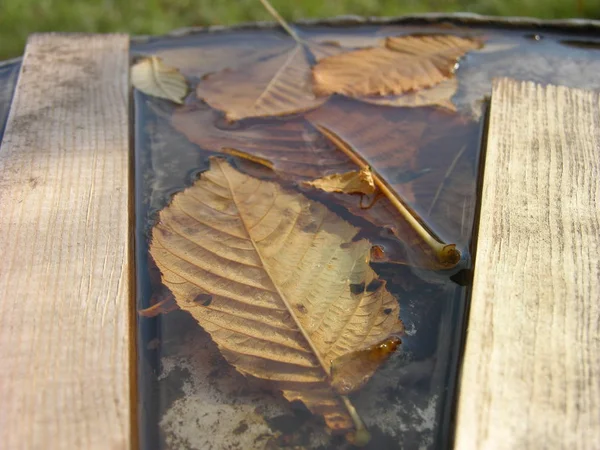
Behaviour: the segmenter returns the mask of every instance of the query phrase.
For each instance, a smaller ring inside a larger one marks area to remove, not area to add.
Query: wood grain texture
[[[0,397],[0,446],[5,449],[131,449],[130,344],[129,232],[128,37],[124,35],[100,36],[43,34],[32,36],[29,40],[0,152]]]
[[[501,79],[494,82],[484,176],[476,266],[458,408],[455,449],[598,449],[600,441],[600,95],[596,92]]]

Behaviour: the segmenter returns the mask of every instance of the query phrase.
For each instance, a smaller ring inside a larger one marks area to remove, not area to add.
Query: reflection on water
[[[448,448],[451,437],[451,417],[467,301],[468,288],[456,280],[469,280],[462,270],[471,268],[469,250],[473,228],[482,126],[481,111],[493,77],[499,75],[587,87],[594,82],[576,73],[582,69],[599,69],[587,46],[565,47],[558,42],[569,38],[561,34],[537,41],[526,39],[527,31],[452,30],[457,33],[480,35],[488,39],[483,51],[471,53],[460,63],[456,113],[434,108],[394,108],[367,104],[336,96],[309,113],[274,119],[251,119],[229,125],[219,113],[190,95],[184,106],[174,107],[167,102],[135,93],[136,249],[139,310],[170,295],[160,283],[160,274],[148,255],[149,237],[158,212],[169,203],[171,196],[193,183],[208,166],[208,157],[231,147],[273,161],[277,173],[269,175],[283,183],[353,168],[353,164],[317,131],[314,124],[328,127],[362,156],[418,215],[421,221],[441,239],[458,244],[464,258],[454,270],[434,271],[418,263],[417,250],[407,237],[412,231],[381,201],[368,211],[347,203],[338,197],[304,191],[361,229],[361,235],[381,246],[387,256],[400,264],[386,262],[371,264],[398,301],[406,332],[401,346],[363,389],[351,395],[351,399],[373,436],[367,449]],[[139,319],[140,440],[144,449],[188,448],[201,449],[238,448],[242,449],[285,448],[333,449],[349,447],[342,436],[330,435],[320,417],[314,416],[301,404],[290,403],[259,380],[242,376],[226,362],[209,336],[188,313],[178,310],[156,317]],[[268,58],[293,44],[279,32],[265,30],[225,32],[159,40],[133,48],[137,54],[159,54],[166,62],[179,68],[195,84],[204,76],[228,68],[239,68],[259,58]],[[364,26],[357,32],[316,27],[307,32],[311,39],[353,46],[374,45],[380,37],[428,30],[423,28],[390,26],[380,27]],[[228,156],[243,171],[265,173],[264,169]],[[394,225],[393,231],[381,226]]]
[[[20,68],[20,61],[7,64],[0,65],[0,143],[2,140],[9,111]]]

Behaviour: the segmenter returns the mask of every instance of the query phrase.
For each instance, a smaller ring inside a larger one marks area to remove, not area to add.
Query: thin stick
[[[419,236],[434,252],[440,264],[445,268],[450,268],[456,266],[461,257],[460,253],[456,248],[456,244],[447,244],[424,227],[422,223],[415,217],[416,213],[402,201],[399,197],[376,172],[372,170],[373,179],[375,184],[379,189],[390,201],[393,205]],[[339,149],[345,153],[358,167],[363,168],[368,166],[367,162],[360,156],[345,142],[338,136],[327,128],[317,124],[313,125]]]
[[[371,436],[355,408],[349,400],[347,396],[341,396],[342,399],[355,425],[356,430],[352,436],[347,436],[347,440],[356,446],[361,447],[367,444],[370,440]]]
[[[299,36],[292,28],[287,22],[276,10],[270,3],[268,0],[259,0],[265,8],[271,15],[281,26],[296,42],[301,43],[305,42]]]

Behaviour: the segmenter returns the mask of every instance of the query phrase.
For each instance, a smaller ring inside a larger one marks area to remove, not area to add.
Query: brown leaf
[[[158,224],[153,228],[150,252],[161,271],[164,284],[173,292],[180,307],[190,313],[211,336],[226,359],[240,372],[272,382],[289,401],[301,400],[313,413],[323,415],[328,426],[334,430],[366,433],[364,426],[347,398],[336,391],[331,381],[331,362],[352,352],[368,348],[404,330],[398,317],[399,305],[369,265],[370,244],[366,239],[354,240],[359,230],[341,219],[321,204],[271,182],[251,177],[236,170],[223,159],[211,158],[211,167],[193,186],[174,196],[172,203],[160,212]],[[362,377],[369,377],[375,369],[366,365]]]
[[[229,124],[221,118],[219,113],[206,108],[192,106],[178,109],[173,113],[172,122],[174,128],[182,133],[192,142],[208,151],[228,153],[238,157],[240,151],[253,156],[255,161],[270,166],[280,174],[286,177],[301,181],[323,177],[329,174],[346,172],[356,169],[355,165],[322,136],[312,125],[302,118],[293,118],[285,120],[274,119],[246,120],[233,124]]]
[[[456,114],[449,114],[430,108],[400,109],[379,107],[344,98],[335,98],[305,116],[313,124],[326,127],[338,135],[362,156],[426,223],[430,223],[428,212],[431,201],[452,160],[464,144],[469,142],[468,156],[472,157],[477,145],[468,141],[477,131],[477,125]],[[224,152],[242,157],[249,153],[254,160],[270,167],[282,177],[296,181],[305,181],[333,174],[355,170],[359,167],[339,150],[308,122],[301,118],[283,120],[275,119],[257,121],[247,120],[229,126],[213,111],[196,107],[186,108],[174,112],[173,125],[193,142],[207,150]],[[352,213],[363,217],[378,226],[388,228],[407,247],[403,249],[396,246],[389,250],[390,243],[385,244],[387,257],[392,261],[420,266],[439,268],[431,252],[406,221],[401,217],[388,200],[381,198],[366,210],[359,198],[338,194],[330,194],[330,198],[346,207]],[[466,192],[458,193],[453,204],[450,197],[436,206],[434,229],[445,240],[465,246],[467,237],[460,232],[461,223],[468,224],[471,216],[462,214],[463,206],[473,203],[474,191],[468,183],[475,182],[471,174],[464,187]],[[422,195],[418,200],[413,191],[416,185]],[[427,158],[418,158],[423,149],[427,150]],[[447,220],[450,213],[453,220]]]
[[[349,194],[361,194],[370,195],[375,193],[376,189],[370,169],[368,167],[357,171],[352,171],[341,174],[333,174],[311,181],[303,182],[304,185],[313,187],[328,192],[337,192]]]
[[[456,108],[451,99],[456,93],[458,89],[458,80],[455,78],[450,78],[430,88],[413,91],[398,95],[358,97],[362,101],[378,105],[401,107],[438,106],[451,111],[456,111]]]
[[[314,61],[327,55],[338,54],[343,50],[336,46],[311,43],[298,42],[284,51],[274,56],[260,59],[252,63],[234,70],[227,69],[204,77],[197,87],[196,93],[198,97],[213,107],[224,112],[228,120],[235,121],[246,118],[288,115],[312,109],[323,103],[325,99],[315,96],[312,89],[311,69]]]
[[[363,49],[332,56],[319,61],[313,70],[315,93],[324,96],[336,93],[350,96],[395,95],[434,86],[452,76],[457,62],[467,51],[479,48],[483,45],[479,40],[448,35],[411,35],[387,38],[385,46]]]

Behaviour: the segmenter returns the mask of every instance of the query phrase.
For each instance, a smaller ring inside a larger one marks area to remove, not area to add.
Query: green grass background
[[[73,31],[96,32],[123,31],[133,34],[160,34],[180,27],[216,24],[232,24],[245,21],[271,20],[258,0],[0,0],[0,60],[21,55],[28,34],[39,31]],[[313,17],[328,17],[344,14],[369,15],[400,15],[409,13],[466,11],[483,14],[539,17],[544,19],[581,17],[600,19],[600,0],[272,0],[272,4],[289,20]]]

